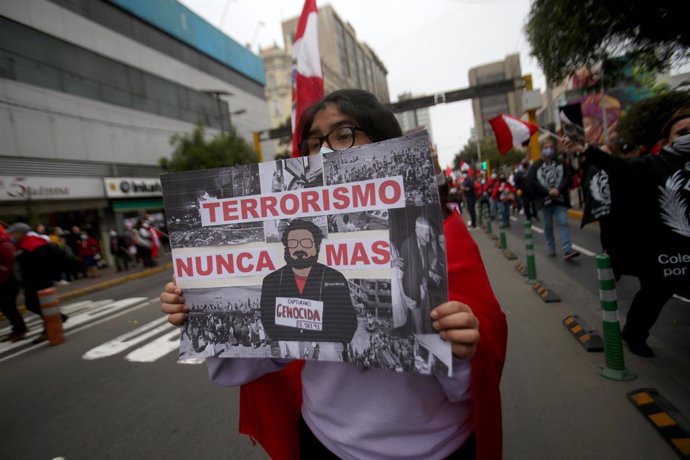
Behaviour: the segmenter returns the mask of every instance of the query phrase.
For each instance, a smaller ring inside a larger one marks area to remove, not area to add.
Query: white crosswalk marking
[[[176,329],[168,333],[128,354],[125,359],[132,362],[152,362],[178,349],[179,345],[179,339],[180,331]]]
[[[158,299],[149,300],[144,297],[137,297],[118,300],[107,299],[96,301],[81,301],[59,307],[61,312],[69,315],[68,321],[64,323],[64,333],[66,337],[115,318],[147,305],[152,301],[157,301]],[[10,359],[38,348],[48,346],[46,340],[37,344],[32,344],[31,340],[38,337],[41,333],[43,326],[41,318],[36,315],[31,315],[25,322],[30,331],[24,340],[17,342],[0,342],[0,362]],[[9,333],[11,328],[3,328],[2,333]]]
[[[167,317],[163,317],[146,324],[86,352],[82,357],[84,360],[91,360],[103,358],[115,355],[144,341],[161,333],[166,331],[174,326],[167,323]]]

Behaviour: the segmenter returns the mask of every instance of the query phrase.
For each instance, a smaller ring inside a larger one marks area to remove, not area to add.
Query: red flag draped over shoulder
[[[489,120],[489,122],[495,134],[498,148],[501,155],[505,155],[511,148],[520,146],[528,142],[531,136],[539,130],[538,126],[515,117],[505,114],[501,114]]]
[[[305,109],[324,97],[324,86],[318,42],[318,22],[316,0],[306,0],[296,30],[293,47],[292,99],[292,131],[293,135],[292,150],[293,157],[299,156],[298,143],[299,135],[296,131],[300,121],[301,116]]]

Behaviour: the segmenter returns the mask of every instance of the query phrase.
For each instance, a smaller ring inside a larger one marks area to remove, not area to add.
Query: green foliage
[[[231,127],[230,132],[223,135],[219,135],[207,142],[203,126],[197,125],[193,132],[188,134],[177,134],[170,137],[170,142],[174,149],[171,159],[161,158],[159,162],[162,168],[167,171],[172,172],[215,168],[257,163],[257,155],[251,146],[241,137],[237,135],[235,128]]]
[[[687,15],[683,6],[685,2],[674,0],[630,0],[626,2],[611,0],[534,0],[524,29],[533,52],[550,81],[560,81],[582,67],[592,67],[625,55],[630,57],[640,68],[657,73],[667,71],[673,59],[686,60],[690,55],[690,30],[687,26]],[[615,68],[604,68],[605,76],[617,73]]]
[[[622,115],[617,126],[617,131],[620,139],[626,143],[635,146],[645,146],[650,148],[660,140],[660,133],[665,123],[680,107],[690,104],[690,91],[673,91],[649,98],[631,105]]]
[[[526,156],[525,152],[513,149],[507,152],[505,156],[501,155],[498,150],[494,136],[489,136],[480,140],[480,144],[482,161],[489,160],[492,172],[501,173],[509,175],[515,164],[521,162]],[[470,139],[467,143],[455,157],[453,161],[453,169],[460,170],[460,161],[462,160],[470,164],[474,169],[478,169],[477,141]]]

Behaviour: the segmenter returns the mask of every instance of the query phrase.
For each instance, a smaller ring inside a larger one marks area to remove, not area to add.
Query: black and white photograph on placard
[[[262,163],[259,165],[261,189],[261,193],[277,193],[305,188],[320,187],[323,185],[322,168],[322,157],[318,155],[314,156],[301,157]]]
[[[185,299],[190,308],[188,319],[181,332],[181,346],[180,359],[192,357],[270,357],[271,352],[261,320],[260,309],[261,286],[244,286],[238,287],[202,288],[185,290]]]
[[[328,216],[328,229],[329,233],[343,233],[364,231],[371,230],[385,230],[389,228],[388,215],[388,210],[381,210],[365,211],[353,213],[347,213]]]
[[[173,249],[173,268],[177,284],[184,290],[186,303],[190,305],[189,319],[181,332],[180,358],[186,360],[213,357],[255,358],[260,357],[286,358],[341,362],[399,372],[445,373],[452,369],[450,346],[431,327],[430,309],[448,300],[442,220],[426,131],[396,139],[348,149],[347,155],[338,152],[235,168],[166,174],[161,179]]]
[[[396,311],[406,311],[405,330],[417,334],[429,334],[434,332],[431,323],[430,313],[433,308],[443,302],[447,291],[446,270],[445,243],[442,229],[430,218],[437,210],[430,206],[406,208],[390,210],[390,218],[391,228],[390,233],[394,288],[393,301],[396,305]]]
[[[381,149],[378,143],[358,146],[345,150],[324,154],[324,177],[327,185],[354,182],[379,178],[397,176],[403,177],[405,188],[407,204],[411,206],[439,202],[437,187],[433,178],[434,166],[431,158],[429,138],[427,132],[423,130],[401,138],[393,139],[386,141],[386,149]]]
[[[259,169],[257,164],[225,168],[220,168],[201,171],[193,171],[161,175],[161,182],[167,188],[164,197],[166,219],[171,248],[202,247],[264,241],[262,222],[256,222],[209,226],[202,226],[199,210],[199,202],[208,200],[260,194]]]

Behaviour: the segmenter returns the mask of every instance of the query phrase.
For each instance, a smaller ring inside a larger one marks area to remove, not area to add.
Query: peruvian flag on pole
[[[293,157],[300,157],[298,146],[299,133],[296,132],[302,113],[311,105],[323,98],[324,94],[324,86],[318,42],[317,9],[315,0],[305,0],[303,10],[298,22],[293,47],[292,98],[292,112],[291,116],[293,137],[292,148]]]
[[[489,120],[489,122],[495,134],[497,142],[498,149],[501,155],[505,155],[511,148],[526,145],[529,141],[530,137],[539,130],[538,126],[515,117],[505,114],[501,114]]]

